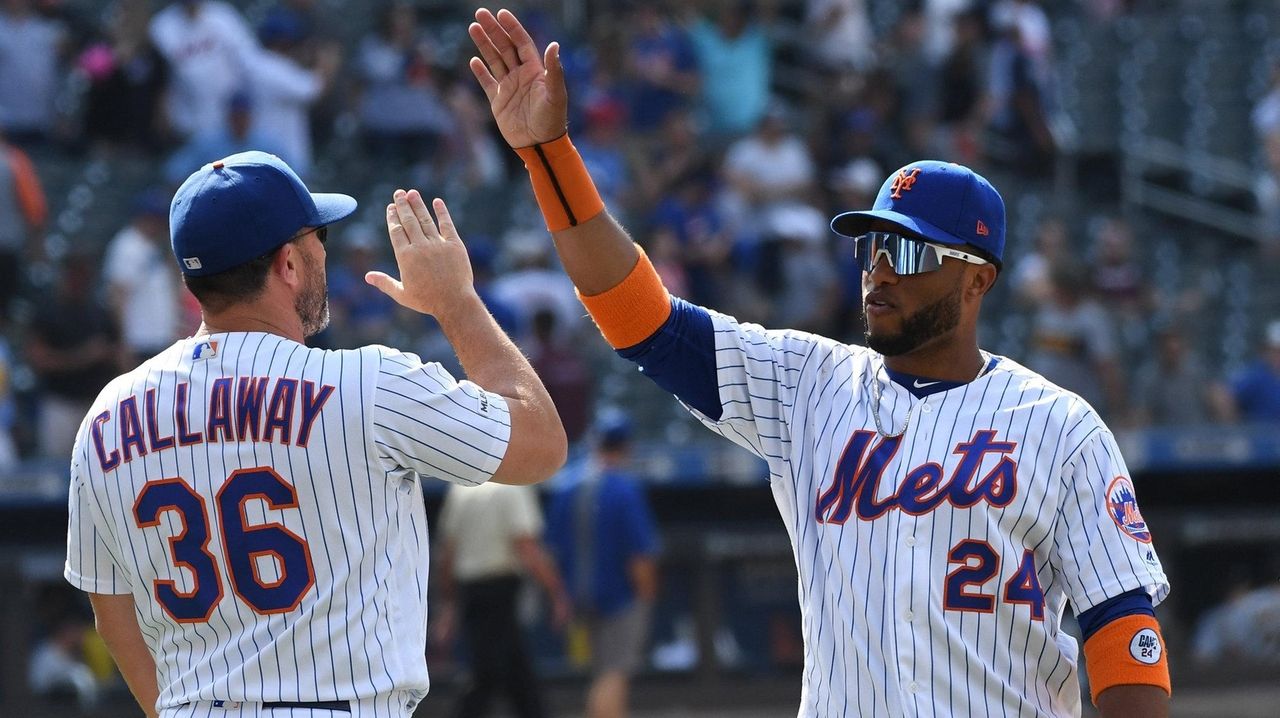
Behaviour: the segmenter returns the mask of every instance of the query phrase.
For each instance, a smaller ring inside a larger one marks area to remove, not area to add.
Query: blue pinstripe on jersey
[[[1080,712],[1075,642],[1060,633],[1060,618],[1068,600],[1079,610],[1130,588],[1144,588],[1158,601],[1167,591],[1167,580],[1149,547],[1127,537],[1105,512],[1104,486],[1127,471],[1108,431],[1088,404],[1006,358],[998,358],[978,380],[921,398],[889,380],[880,358],[871,351],[796,332],[766,330],[708,311],[712,321],[719,411],[693,411],[707,427],[767,460],[772,490],[795,550],[806,658],[800,716],[1069,716]],[[873,381],[882,388],[881,419],[884,426],[908,427],[871,500],[878,508],[859,511],[856,499],[845,522],[827,520],[845,498],[831,492],[840,454],[856,431],[875,431],[868,401]],[[990,614],[947,610],[941,601],[950,552],[964,541],[985,542],[1000,567],[979,589],[991,598]],[[922,501],[919,493],[902,494],[901,482],[912,469],[934,461],[940,465],[943,489],[963,461],[977,461],[972,483],[954,488],[954,500]],[[1034,570],[1044,598],[1008,587],[1020,571]],[[1002,478],[975,504],[974,488],[1003,461]],[[964,457],[956,449],[975,439],[992,443],[999,451]],[[1080,554],[1071,539],[1087,536],[1090,554]],[[646,366],[646,372],[671,372],[674,368]]]
[[[95,453],[91,420],[83,424],[75,449],[66,577],[83,590],[132,593],[140,608],[139,627],[156,656],[165,715],[207,713],[209,701],[376,699],[363,715],[404,716],[429,684],[424,660],[427,555],[426,524],[418,475],[436,475],[472,485],[488,478],[501,462],[511,425],[504,400],[413,356],[378,346],[350,352],[325,352],[262,333],[216,335],[217,348],[192,359],[193,340],[184,340],[107,387],[95,402],[93,417],[105,411],[104,452],[121,452],[121,464],[104,468]],[[177,591],[192,589],[191,570],[175,565],[168,538],[181,532],[180,516],[174,510],[158,511],[158,525],[139,527],[131,514],[135,498],[145,483],[180,477],[203,502],[212,532],[242,531],[224,545],[220,537],[209,543],[225,592],[206,622],[178,623],[164,614],[151,593],[154,580],[173,581]],[[289,545],[289,534],[308,544],[316,587],[299,585],[299,553]],[[263,483],[259,475],[233,472],[267,466],[280,476]],[[226,387],[214,412],[210,412],[210,393],[219,378]],[[118,411],[124,401],[128,431],[120,431]],[[225,575],[234,564],[238,580]]]

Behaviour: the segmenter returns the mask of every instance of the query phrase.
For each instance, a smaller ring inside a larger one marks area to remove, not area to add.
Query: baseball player
[[[1076,642],[1060,629],[1065,604],[1070,600],[1083,628],[1092,697],[1105,716],[1164,716],[1170,684],[1163,640],[1151,608],[1169,589],[1113,435],[1087,403],[1012,361],[980,350],[975,331],[982,300],[1000,273],[1005,233],[1004,202],[987,181],[964,167],[938,162],[913,162],[886,180],[872,210],[839,214],[832,227],[851,240],[862,263],[868,349],[794,331],[762,329],[669,296],[647,258],[610,216],[566,133],[566,93],[557,43],[540,53],[512,13],[479,10],[469,32],[481,55],[470,63],[505,139],[523,158],[564,266],[608,342],[687,406],[707,427],[767,460],[774,497],[794,547],[806,650],[800,716],[1072,716],[1081,714]]]
[[[384,346],[326,352],[302,344],[328,322],[324,261],[327,226],[352,214],[357,202],[342,194],[312,194],[285,162],[261,152],[245,152],[202,167],[179,187],[170,208],[172,248],[187,285],[202,305],[203,323],[196,336],[181,340],[103,388],[80,428],[71,463],[67,580],[89,593],[100,631],[147,716],[409,716],[429,688],[425,654],[428,546],[420,476],[466,485],[540,482],[562,465],[567,443],[553,404],[527,362],[493,321],[474,291],[468,257],[442,201],[434,200],[434,220],[417,191],[397,190],[385,216],[401,279],[373,271],[365,279],[405,307],[437,317],[470,381],[457,381],[438,365]]]

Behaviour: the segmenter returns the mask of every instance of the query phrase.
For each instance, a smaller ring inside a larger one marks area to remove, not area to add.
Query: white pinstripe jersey
[[[768,461],[772,490],[795,551],[805,649],[801,716],[924,716],[940,718],[975,716],[1073,716],[1081,713],[1076,641],[1059,628],[1066,601],[1079,613],[1127,590],[1146,589],[1158,603],[1169,587],[1136,504],[1126,468],[1110,430],[1084,401],[1005,357],[973,382],[919,399],[888,378],[881,357],[871,350],[793,331],[770,331],[712,312],[722,417],[714,422],[693,411],[705,425]],[[880,436],[871,413],[873,380],[882,388],[881,421],[886,433],[908,427],[900,439]]]
[[[505,453],[511,424],[505,399],[408,354],[377,345],[349,351],[323,351],[266,333],[226,333],[181,341],[104,388],[81,426],[73,454],[66,578],[83,591],[133,595],[143,636],[157,662],[161,709],[197,701],[321,701],[368,699],[395,693],[419,701],[429,687],[425,660],[428,548],[420,475],[473,486],[490,478]]]

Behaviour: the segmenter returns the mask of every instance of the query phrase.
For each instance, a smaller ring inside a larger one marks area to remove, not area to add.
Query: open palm
[[[475,12],[476,21],[467,29],[481,56],[470,60],[470,67],[488,98],[492,113],[504,138],[512,148],[519,148],[550,141],[565,133],[567,126],[567,98],[557,42],[546,47],[544,56],[540,56],[532,39],[514,15],[505,9],[495,14],[483,8]]]

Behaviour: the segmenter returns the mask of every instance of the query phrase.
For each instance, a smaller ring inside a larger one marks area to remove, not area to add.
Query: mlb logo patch
[[[193,360],[207,359],[217,356],[218,341],[205,341],[196,345],[193,350],[192,356]]]
[[[202,268],[202,263],[200,259],[196,257],[188,257],[183,259],[184,266],[189,270],[197,270]]]
[[[1107,509],[1114,522],[1127,536],[1144,543],[1150,543],[1152,539],[1151,535],[1138,507],[1132,483],[1128,477],[1120,476],[1113,479],[1106,492]]]

